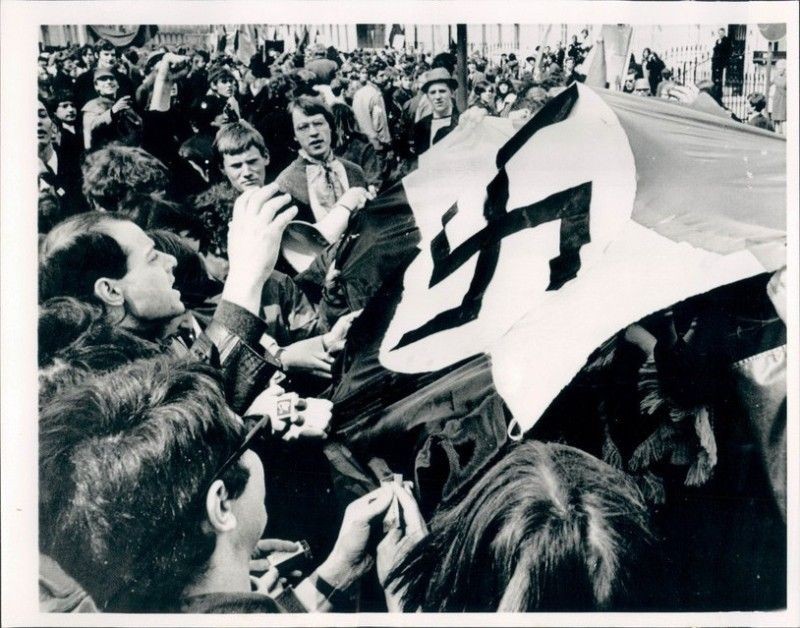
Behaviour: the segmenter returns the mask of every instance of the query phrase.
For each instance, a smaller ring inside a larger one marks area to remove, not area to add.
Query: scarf
[[[301,149],[299,153],[305,163],[310,205],[315,214],[322,213],[322,216],[316,215],[317,220],[324,216],[335,204],[349,186],[347,182],[347,176],[342,164],[335,157],[331,150],[327,159],[315,159]]]

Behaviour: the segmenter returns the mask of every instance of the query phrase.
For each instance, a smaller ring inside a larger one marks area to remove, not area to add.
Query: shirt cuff
[[[252,347],[258,347],[261,336],[265,333],[267,327],[267,323],[244,308],[228,301],[222,300],[218,306],[214,314],[214,319],[239,337],[247,344]]]
[[[292,587],[286,587],[274,600],[283,612],[290,613],[307,613],[308,611],[296,596]]]

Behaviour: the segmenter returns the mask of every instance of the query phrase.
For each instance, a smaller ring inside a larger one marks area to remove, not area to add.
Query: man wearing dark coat
[[[434,68],[426,74],[421,91],[426,94],[432,106],[432,113],[422,118],[414,125],[412,135],[412,145],[414,153],[418,156],[425,152],[434,144],[442,139],[456,127],[458,122],[458,114],[453,101],[453,95],[458,86],[457,82],[445,68]]]

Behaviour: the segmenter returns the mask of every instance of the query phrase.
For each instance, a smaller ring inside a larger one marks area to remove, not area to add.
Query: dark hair
[[[290,114],[296,109],[308,116],[322,114],[328,123],[332,132],[335,127],[335,123],[333,115],[331,111],[320,98],[303,95],[290,102],[288,106],[288,110]]]
[[[184,588],[203,574],[215,546],[215,536],[204,530],[205,496],[216,468],[240,445],[243,427],[228,413],[218,379],[210,367],[197,363],[181,364],[163,357],[139,361],[105,374],[88,377],[79,385],[60,394],[41,411],[39,423],[39,495],[40,551],[52,557],[87,590],[102,611],[163,611],[175,605]],[[235,465],[222,478],[231,499],[241,495],[250,473],[241,465]]]
[[[183,237],[169,231],[161,229],[157,229],[146,232],[154,240],[156,249],[176,258],[177,264],[173,272],[175,279],[175,288],[180,291],[182,301],[189,310],[201,306],[208,298],[222,293],[223,285],[209,277],[201,258]]]
[[[87,200],[96,207],[112,212],[123,206],[128,198],[136,196],[147,196],[165,191],[169,183],[169,174],[165,165],[155,157],[141,148],[132,146],[110,145],[86,155],[82,168],[83,183],[82,190]]]
[[[101,51],[106,51],[110,50],[116,52],[116,48],[114,46],[109,40],[105,39],[99,39],[94,45],[94,51],[98,53]]]
[[[41,304],[39,308],[38,327],[38,365],[42,367],[51,362],[56,352],[67,346],[87,330],[89,326],[102,318],[103,312],[100,307],[71,297],[54,297]]]
[[[496,88],[498,99],[501,95],[499,89],[500,85],[506,85],[508,89],[507,94],[516,93],[513,82],[507,78],[502,78],[497,84]]]
[[[179,204],[163,198],[160,194],[135,194],[127,197],[119,205],[115,213],[132,221],[144,230],[155,229],[167,229],[177,233],[186,232],[193,237],[199,237],[203,227],[198,217],[185,209]]]
[[[206,63],[208,63],[210,59],[210,56],[208,52],[202,49],[197,49],[192,52],[192,57],[197,56],[201,57],[204,61]]]
[[[565,445],[528,441],[516,445],[478,480],[462,501],[449,509],[436,512],[430,523],[430,532],[389,576],[405,590],[404,601],[405,608],[447,612],[482,611],[593,610],[622,604],[642,547],[647,545],[649,537],[647,511],[637,488],[628,477],[585,452]]]
[[[761,112],[766,108],[767,102],[766,98],[763,93],[755,92],[748,95],[748,101],[751,107],[757,112]]]
[[[481,80],[476,83],[473,88],[473,91],[476,96],[479,97],[484,93],[490,91],[494,91],[494,85],[486,80]]]
[[[334,125],[332,128],[334,133],[334,146],[340,146],[348,144],[352,138],[361,138],[365,140],[367,139],[360,131],[351,107],[343,103],[334,103],[331,109]]]
[[[101,307],[70,297],[57,297],[49,300],[40,306],[38,331],[39,345],[39,407],[44,407],[56,395],[67,386],[74,386],[92,373],[107,372],[138,359],[156,356],[162,351],[157,344],[147,341],[120,327],[110,325],[106,320]]]
[[[213,186],[197,195],[193,200],[194,210],[202,225],[200,236],[200,252],[205,253],[210,252],[216,255],[227,256],[227,242],[228,224],[232,217],[233,206],[239,194],[228,182],[224,181]]]
[[[39,262],[39,303],[56,296],[69,296],[89,302],[97,302],[94,292],[95,281],[104,277],[120,279],[127,273],[127,256],[115,239],[102,229],[106,222],[120,219],[111,214],[102,212],[88,212],[70,217],[60,223],[50,231],[40,247]]]
[[[138,64],[140,58],[138,53],[134,48],[130,48],[123,51],[123,56],[134,65]]]
[[[443,52],[436,55],[431,62],[431,69],[439,67],[447,69],[450,74],[453,74],[457,63],[454,55],[447,52]]]

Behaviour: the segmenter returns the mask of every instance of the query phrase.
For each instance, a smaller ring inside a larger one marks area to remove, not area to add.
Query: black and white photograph
[[[105,2],[4,2],[2,49],[2,269],[3,625],[433,625],[798,625],[798,606],[798,7],[797,3],[593,2],[529,3],[455,2]]]

